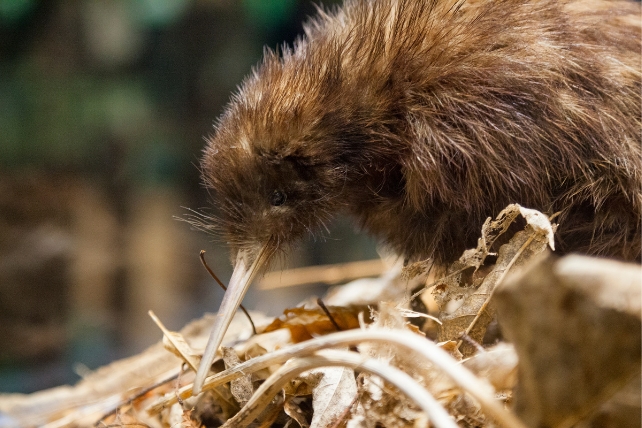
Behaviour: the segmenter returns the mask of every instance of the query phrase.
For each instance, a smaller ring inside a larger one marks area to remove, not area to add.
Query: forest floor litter
[[[641,426],[640,395],[642,272],[640,265],[572,255],[559,258],[552,253],[556,226],[542,213],[511,204],[494,219],[485,221],[476,249],[467,250],[456,263],[438,271],[427,261],[404,266],[377,262],[362,265],[365,276],[382,271],[380,277],[356,280],[332,290],[320,299],[312,298],[275,319],[250,311],[257,334],[242,312],[237,313],[225,337],[224,345],[200,396],[191,396],[192,382],[214,318],[209,314],[176,332],[168,331],[154,313],[150,313],[164,340],[136,356],[117,361],[90,374],[74,386],[64,386],[31,394],[0,394],[0,427],[246,427],[330,428],[335,427],[502,427]],[[330,278],[360,278],[359,272],[344,264],[326,275]],[[290,274],[293,282],[314,280],[304,270]]]

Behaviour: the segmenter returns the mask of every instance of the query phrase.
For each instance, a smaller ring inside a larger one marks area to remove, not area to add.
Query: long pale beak
[[[208,374],[218,349],[228,328],[230,323],[247,291],[252,281],[261,268],[265,263],[269,256],[268,246],[264,245],[256,253],[256,250],[239,250],[235,263],[234,270],[213,325],[209,339],[195,377],[192,392],[194,396],[201,392],[205,379]]]

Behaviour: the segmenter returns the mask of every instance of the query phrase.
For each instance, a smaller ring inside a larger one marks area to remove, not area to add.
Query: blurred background
[[[146,314],[152,308],[170,329],[179,329],[190,320],[217,310],[222,293],[201,266],[198,255],[203,248],[211,268],[226,282],[232,273],[227,248],[175,218],[187,215],[186,207],[198,209],[209,204],[196,170],[204,140],[230,95],[260,57],[264,46],[275,48],[283,42],[290,43],[302,32],[302,24],[316,9],[309,0],[0,0],[0,392],[29,392],[79,380],[79,374],[140,351],[159,340],[162,335]],[[332,227],[331,239],[324,242],[305,242],[284,265],[288,267],[377,258],[374,241],[355,233],[349,221],[339,218]],[[275,315],[308,296],[323,293],[324,286],[314,285],[270,291],[251,290],[244,305]]]

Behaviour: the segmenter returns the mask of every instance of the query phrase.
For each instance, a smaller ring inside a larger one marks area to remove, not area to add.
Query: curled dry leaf
[[[483,265],[489,255],[496,254],[495,245],[501,236],[503,241],[508,241],[502,235],[507,232],[515,220],[523,212],[528,216],[526,230],[544,236],[548,239],[555,229],[549,222],[548,227],[543,223],[548,221],[546,216],[534,210],[526,209],[517,204],[511,204],[500,213],[495,220],[487,219],[482,227],[481,234],[476,248],[467,250],[463,253],[459,260],[455,262],[448,268],[445,277],[435,282],[433,293],[436,301],[443,310],[448,301],[460,299],[471,293],[470,288],[479,286],[479,282],[473,283],[473,273]],[[535,226],[530,225],[529,220],[533,221]]]
[[[535,232],[547,238],[548,246],[553,250],[555,250],[554,239],[554,229],[551,225],[549,218],[547,216],[536,210],[519,206],[520,213]]]
[[[494,221],[487,220],[482,229],[482,234],[476,249],[466,251],[459,260],[450,267],[445,278],[437,283],[433,291],[435,299],[442,309],[440,318],[442,323],[439,327],[438,340],[443,341],[459,339],[464,335],[469,339],[464,343],[460,342],[462,352],[465,356],[473,354],[476,350],[473,342],[482,343],[487,327],[495,316],[495,308],[491,301],[491,297],[496,286],[511,268],[522,264],[531,259],[533,255],[544,251],[551,242],[555,227],[550,224],[546,216],[534,210],[526,209],[514,203],[502,211]],[[491,252],[493,246],[520,214],[528,221],[523,231],[518,232],[505,244],[500,247],[496,261],[482,277],[475,275]],[[461,305],[451,313],[444,313],[443,308],[454,299],[462,299]]]
[[[498,237],[507,231],[510,226],[520,213],[518,204],[511,204],[501,211],[494,221],[489,216],[482,227],[482,234],[478,241],[477,248],[466,250],[462,255],[459,260],[450,267],[447,272],[447,276],[455,276],[465,269],[471,267],[477,269],[482,265],[485,259],[490,253],[494,243]],[[414,263],[405,267],[403,273],[404,277],[412,278],[420,274],[425,274],[433,265],[432,261],[427,260]]]

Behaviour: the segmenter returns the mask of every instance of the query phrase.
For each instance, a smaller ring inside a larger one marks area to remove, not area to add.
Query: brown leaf
[[[296,343],[308,340],[315,336],[336,332],[336,329],[325,313],[319,308],[310,309],[300,308],[294,308],[284,310],[285,319],[277,318],[270,325],[266,327],[265,332],[269,332],[284,328],[288,328],[291,333],[293,343]],[[363,311],[368,311],[368,307],[356,306],[349,307],[328,307],[331,314],[337,323],[342,329],[347,330],[359,327],[358,314]]]
[[[193,419],[192,418],[193,409],[189,409],[191,410],[184,410],[182,415],[182,419],[181,428],[199,428],[203,425],[199,423]]]

